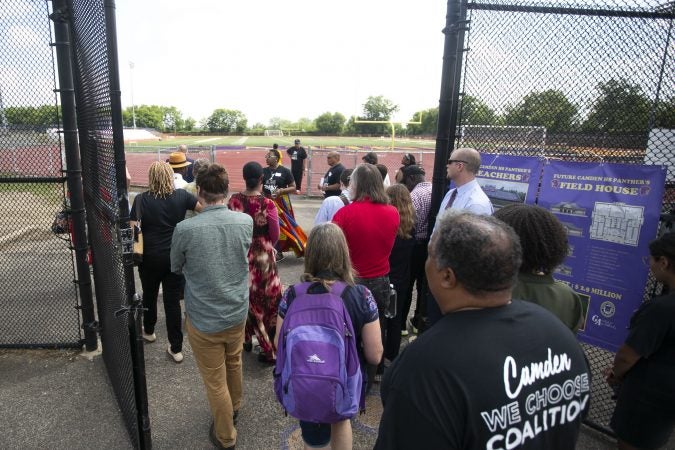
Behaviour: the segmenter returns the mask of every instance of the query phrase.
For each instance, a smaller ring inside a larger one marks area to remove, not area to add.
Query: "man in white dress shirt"
[[[490,200],[484,192],[476,179],[481,162],[480,153],[472,148],[460,148],[453,151],[446,164],[447,178],[454,182],[455,187],[447,192],[441,203],[436,219],[434,232],[445,210],[462,210],[481,215],[493,215],[494,209]],[[437,304],[430,292],[427,292],[427,328],[441,318],[441,313]]]
[[[441,204],[439,210],[439,217],[447,209],[463,210],[483,215],[492,215],[494,211],[493,206],[476,179],[476,175],[480,167],[481,161],[480,155],[478,151],[472,148],[459,148],[452,152],[446,166],[447,174],[447,178],[455,183],[455,188],[448,191]]]

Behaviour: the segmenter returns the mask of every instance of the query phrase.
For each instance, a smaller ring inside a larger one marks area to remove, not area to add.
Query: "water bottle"
[[[385,318],[391,319],[395,317],[397,312],[397,293],[395,289],[393,284],[389,284],[389,291],[388,300],[385,307],[384,314]]]

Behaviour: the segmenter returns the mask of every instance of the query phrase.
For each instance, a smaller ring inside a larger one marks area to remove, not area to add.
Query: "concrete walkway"
[[[101,356],[90,362],[74,351],[44,350],[0,350],[0,449],[125,449],[131,447]],[[167,340],[162,307],[159,307],[159,322],[156,329],[157,342],[145,346],[145,360],[153,445],[154,449],[211,449],[208,432],[211,419],[202,383],[187,338],[184,346],[185,362],[178,365],[169,360],[166,353]],[[258,362],[254,353],[244,353],[244,403],[239,420],[237,449],[300,449],[302,445],[296,421],[284,415],[273,394],[272,367]],[[353,420],[354,449],[368,449],[374,446],[381,409],[377,389],[367,398],[367,413]],[[303,268],[303,260],[288,254],[279,266],[284,286],[298,281]],[[298,221],[308,232],[320,201],[296,198],[294,204]],[[577,449],[615,449],[613,441],[584,427]]]

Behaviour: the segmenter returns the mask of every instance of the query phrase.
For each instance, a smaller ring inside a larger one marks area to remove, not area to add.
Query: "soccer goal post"
[[[283,131],[281,130],[268,129],[264,130],[264,136],[279,136],[283,137],[284,135]]]

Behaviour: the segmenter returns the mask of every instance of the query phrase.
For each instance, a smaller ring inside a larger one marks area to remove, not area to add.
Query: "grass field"
[[[274,143],[286,148],[294,145],[295,138],[301,139],[302,146],[321,147],[372,147],[380,149],[390,148],[392,143],[390,137],[377,138],[371,137],[327,136],[195,136],[184,136],[166,138],[160,141],[147,141],[129,142],[125,144],[126,151],[133,151],[133,147],[155,147],[162,146],[173,147],[183,144],[191,146],[235,146],[271,148]],[[429,149],[435,149],[435,140],[427,139],[410,139],[398,136],[395,140],[395,148],[400,149],[412,148]]]

